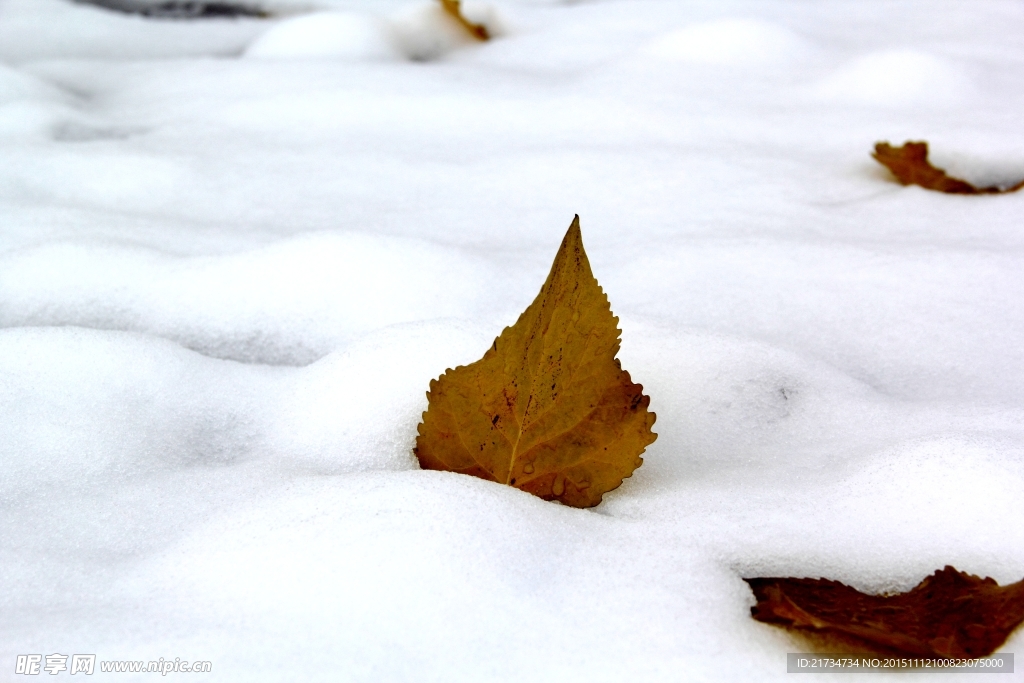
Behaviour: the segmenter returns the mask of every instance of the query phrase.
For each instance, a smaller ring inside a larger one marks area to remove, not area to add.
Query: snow
[[[913,49],[875,51],[855,59],[818,84],[817,93],[822,99],[838,102],[888,106],[923,106],[953,103],[970,94],[969,82],[954,65],[943,59]]]
[[[293,58],[380,59],[397,58],[401,56],[392,45],[388,27],[381,21],[372,16],[339,12],[318,12],[284,21],[262,35],[245,49],[244,56],[263,58]]]
[[[96,653],[98,660],[209,659],[214,681],[723,681],[784,680],[786,654],[804,647],[781,630],[752,621],[745,576],[827,576],[869,591],[905,590],[945,564],[1006,583],[1024,578],[1024,241],[1020,227],[1024,196],[952,197],[896,184],[867,156],[877,140],[928,139],[936,162],[976,183],[1012,182],[1024,176],[1024,5],[1010,0],[795,3],[778,0],[464,3],[498,38],[485,44],[470,39],[431,1],[266,3],[274,19],[158,20],[57,0],[0,1],[0,355],[0,679],[7,681],[18,653]],[[474,478],[419,470],[411,450],[430,378],[477,358],[535,296],[573,214],[579,212],[593,268],[622,323],[622,364],[651,396],[658,436],[637,472],[593,510],[574,510]],[[1001,650],[1022,652],[1021,630]]]
[[[807,42],[791,31],[769,22],[746,19],[723,19],[715,21],[696,23],[661,36],[648,46],[647,54],[667,60],[693,63],[754,65],[788,61],[805,56],[810,50]]]

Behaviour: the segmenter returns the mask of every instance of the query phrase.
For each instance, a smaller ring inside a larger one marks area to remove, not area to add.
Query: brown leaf
[[[754,619],[810,633],[822,633],[854,647],[867,647],[874,652],[922,657],[982,657],[993,653],[1024,620],[1024,580],[1001,588],[992,578],[982,579],[946,566],[908,592],[889,596],[867,595],[839,582],[823,579],[763,578],[744,579],[753,590],[758,603],[751,610]]]
[[[619,331],[607,298],[594,278],[584,249],[577,215],[564,238],[541,292],[512,327],[506,327],[479,361],[447,371],[437,380],[432,380],[415,450],[422,468],[458,472],[509,485],[577,508],[598,505],[604,493],[615,488],[642,463],[641,453],[657,436],[650,431],[656,416],[648,411],[649,401],[615,357],[619,349]]]
[[[454,18],[472,35],[480,41],[486,41],[490,39],[489,33],[485,25],[470,22],[462,13],[460,0],[440,0],[445,11]]]
[[[1013,192],[1024,187],[1024,180],[1008,188],[993,186],[978,188],[968,182],[948,176],[946,172],[931,165],[928,159],[928,142],[907,142],[901,147],[894,147],[885,142],[878,142],[872,155],[877,161],[888,168],[902,185],[914,184],[931,190],[955,194],[999,194]]]

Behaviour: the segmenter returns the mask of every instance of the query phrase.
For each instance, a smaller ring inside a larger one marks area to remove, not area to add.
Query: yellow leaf
[[[656,415],[648,411],[649,400],[616,359],[620,333],[607,298],[590,270],[577,215],[564,238],[541,292],[513,326],[505,328],[479,362],[449,370],[429,384],[428,407],[419,426],[415,451],[422,468],[458,472],[505,484],[575,507],[590,507],[599,504],[604,493],[615,488],[643,462],[639,456],[657,437],[651,430]]]

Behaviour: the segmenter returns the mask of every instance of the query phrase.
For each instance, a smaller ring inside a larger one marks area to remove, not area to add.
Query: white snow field
[[[0,682],[13,681],[17,654],[96,654],[96,681],[154,680],[154,674],[101,673],[101,660],[210,660],[211,673],[167,678],[216,681],[781,681],[801,641],[749,617],[753,598],[742,576],[829,577],[871,592],[906,590],[945,564],[1004,583],[1024,579],[1024,193],[969,198],[899,186],[868,155],[876,141],[929,140],[936,164],[977,183],[1024,178],[1024,4],[1018,0],[489,1],[465,6],[497,36],[477,44],[430,1],[263,3],[271,19],[154,19],[61,0],[0,0]],[[641,468],[593,510],[573,509],[464,475],[421,471],[411,451],[430,379],[473,360],[535,297],[575,212],[596,274],[622,323],[622,364],[650,395],[658,435]],[[1024,653],[1021,630],[1000,651]],[[977,678],[944,673],[943,683]]]

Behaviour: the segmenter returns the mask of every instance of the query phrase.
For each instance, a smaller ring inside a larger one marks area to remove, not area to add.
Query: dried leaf
[[[1004,188],[993,186],[978,188],[968,182],[948,176],[943,170],[932,166],[928,159],[928,142],[914,142],[908,141],[901,147],[893,147],[885,142],[876,143],[875,150],[872,156],[880,163],[888,168],[902,185],[914,184],[931,190],[955,194],[999,194],[1013,192],[1024,187],[1024,180],[1010,187]]]
[[[422,468],[458,472],[505,484],[575,507],[590,507],[599,504],[604,493],[615,488],[642,463],[641,453],[657,437],[651,430],[656,415],[648,411],[649,401],[615,357],[619,349],[619,331],[607,298],[590,270],[577,215],[564,238],[541,292],[512,327],[506,327],[480,361],[448,371],[429,384],[428,408],[419,427],[415,451]]]
[[[486,41],[491,38],[487,29],[484,25],[471,22],[462,14],[460,0],[440,0],[445,11],[454,18],[472,35],[480,41]]]
[[[854,647],[867,647],[875,652],[928,657],[982,657],[993,653],[1024,620],[1024,580],[1001,588],[992,578],[982,579],[946,566],[908,592],[889,596],[871,596],[838,582],[823,579],[763,578],[745,579],[753,591],[758,603],[751,609],[754,619],[799,630],[805,633],[822,633]]]

